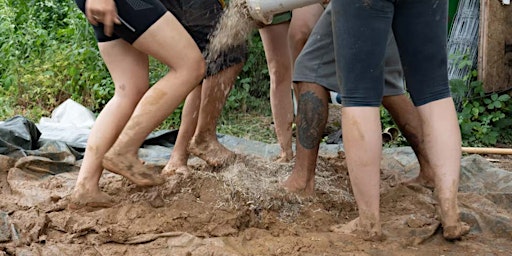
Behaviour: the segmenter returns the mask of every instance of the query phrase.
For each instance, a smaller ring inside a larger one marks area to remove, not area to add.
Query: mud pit
[[[235,164],[224,169],[214,170],[207,168],[200,159],[194,158],[188,162],[195,170],[188,177],[174,176],[164,185],[152,188],[139,188],[117,175],[105,172],[100,186],[118,202],[114,207],[106,209],[83,209],[75,211],[68,210],[66,197],[73,187],[77,175],[76,171],[52,175],[14,168],[0,171],[0,255],[469,255],[509,255],[512,250],[512,236],[511,219],[512,207],[510,193],[494,193],[486,182],[476,183],[479,173],[472,167],[479,166],[486,171],[496,169],[482,157],[473,156],[463,159],[464,173],[461,179],[461,191],[459,197],[463,220],[472,225],[471,233],[460,241],[448,242],[442,238],[431,190],[421,187],[407,187],[400,185],[400,181],[418,172],[417,162],[401,159],[412,152],[408,149],[385,153],[383,161],[381,196],[382,227],[388,238],[383,242],[366,242],[352,236],[330,232],[329,228],[334,225],[348,222],[357,216],[356,209],[343,159],[332,155],[321,157],[318,163],[316,197],[304,198],[284,193],[278,185],[290,172],[292,164],[276,164],[256,156],[243,156]],[[512,183],[506,171],[499,170],[501,182],[511,184],[497,187],[511,187]],[[468,185],[468,179],[476,186]]]

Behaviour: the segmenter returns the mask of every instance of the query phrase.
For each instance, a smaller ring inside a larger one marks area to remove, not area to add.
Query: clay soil
[[[250,156],[240,157],[235,165],[213,171],[197,158],[189,161],[194,170],[189,176],[177,175],[169,179],[165,185],[152,188],[137,187],[117,175],[105,172],[100,183],[103,190],[116,199],[117,204],[111,208],[68,210],[66,197],[73,187],[77,172],[48,176],[27,174],[23,171],[14,169],[0,171],[0,210],[6,213],[8,220],[16,230],[9,241],[0,243],[0,255],[465,255],[509,255],[512,251],[512,241],[480,232],[473,232],[459,241],[447,241],[442,238],[442,231],[435,210],[436,203],[430,190],[420,187],[408,187],[401,185],[399,176],[383,172],[382,177],[381,207],[383,226],[387,239],[382,242],[367,242],[349,234],[341,234],[330,231],[330,227],[348,222],[357,216],[357,211],[351,191],[347,172],[342,157],[321,157],[318,164],[316,196],[307,198],[288,194],[281,190],[279,184],[290,172],[292,165],[271,163],[266,160]],[[512,170],[511,157],[489,156],[496,164],[505,169]],[[27,196],[27,191],[37,191],[37,195]]]

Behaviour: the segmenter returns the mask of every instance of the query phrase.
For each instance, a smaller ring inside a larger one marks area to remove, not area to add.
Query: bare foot
[[[467,223],[460,221],[460,213],[457,202],[456,194],[451,195],[442,197],[438,194],[437,188],[434,192],[434,197],[437,199],[438,203],[436,206],[436,213],[440,216],[443,229],[443,237],[448,240],[454,240],[459,239],[463,236],[469,233],[470,227]]]
[[[104,168],[111,172],[124,176],[132,182],[139,186],[151,186],[163,184],[165,181],[161,176],[157,175],[141,163],[138,158],[126,155],[120,155],[109,151],[104,157],[102,163]]]
[[[170,161],[167,164],[163,169],[162,171],[162,175],[170,177],[171,176],[173,176],[177,174],[184,175],[182,176],[187,177],[190,175],[191,171],[189,167],[185,164],[186,165],[175,163]]]
[[[369,227],[364,229],[360,223],[360,219],[359,217],[347,223],[335,225],[330,227],[330,231],[338,233],[357,236],[366,241],[372,241],[376,242],[379,241],[383,241],[387,238],[382,234],[381,230],[373,230]]]
[[[359,218],[357,218],[345,224],[339,224],[332,226],[331,226],[329,230],[332,232],[343,234],[351,235],[355,235],[353,233],[359,230]]]
[[[273,162],[278,163],[288,163],[292,161],[293,159],[293,154],[289,154],[281,153],[280,156],[274,159]]]
[[[457,225],[445,226],[443,224],[443,237],[448,240],[454,240],[459,239],[463,236],[469,233],[470,229],[470,226],[466,223],[461,221],[456,224]]]
[[[434,189],[435,185],[434,180],[433,178],[430,178],[423,174],[422,174],[420,170],[420,174],[418,176],[408,180],[405,181],[401,183],[406,186],[415,185],[420,185],[425,187],[429,189]]]
[[[194,136],[191,140],[188,147],[189,152],[204,160],[210,165],[214,167],[219,167],[231,164],[236,158],[236,154],[226,148],[216,140],[202,140],[198,137]]]
[[[301,177],[301,175],[296,174],[295,170],[293,170],[291,175],[284,181],[279,184],[288,192],[291,193],[296,193],[302,195],[309,196],[313,196],[314,194],[314,188],[315,186],[314,177],[313,177],[309,179],[306,177]]]
[[[67,207],[71,210],[76,210],[84,208],[106,208],[111,207],[115,204],[113,199],[107,194],[101,191],[97,190],[91,191],[86,191],[76,190],[70,195],[70,200]]]

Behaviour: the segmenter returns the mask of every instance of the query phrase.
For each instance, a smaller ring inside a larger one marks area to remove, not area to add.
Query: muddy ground
[[[279,184],[290,172],[292,164],[276,164],[255,156],[243,156],[232,166],[218,170],[207,168],[201,160],[194,158],[188,161],[195,171],[187,177],[175,176],[164,185],[152,188],[139,188],[117,175],[105,172],[101,180],[101,188],[115,198],[117,203],[114,207],[105,209],[82,209],[73,211],[67,209],[67,198],[73,187],[78,171],[52,175],[47,175],[14,168],[0,171],[0,255],[465,255],[510,255],[512,251],[512,234],[497,227],[485,227],[471,222],[469,210],[463,210],[463,218],[472,224],[471,233],[459,241],[448,242],[443,239],[435,207],[436,203],[431,190],[421,187],[408,187],[401,185],[404,170],[382,170],[381,205],[383,228],[388,240],[381,242],[367,242],[350,235],[329,232],[331,226],[348,222],[358,216],[343,157],[323,156],[318,162],[316,195],[310,199],[287,194],[280,189]],[[512,158],[500,156],[485,156],[494,164],[506,170],[512,170]],[[479,195],[460,193],[459,198],[464,209],[469,209]],[[493,210],[509,219],[511,206]]]

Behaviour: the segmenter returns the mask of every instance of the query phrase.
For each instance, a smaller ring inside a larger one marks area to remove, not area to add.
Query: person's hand
[[[86,0],[85,12],[86,16],[89,22],[94,25],[98,25],[98,23],[102,23],[104,25],[104,29],[105,35],[110,36],[112,35],[114,23],[119,24],[121,23],[117,15],[117,11],[116,6],[114,0]]]

